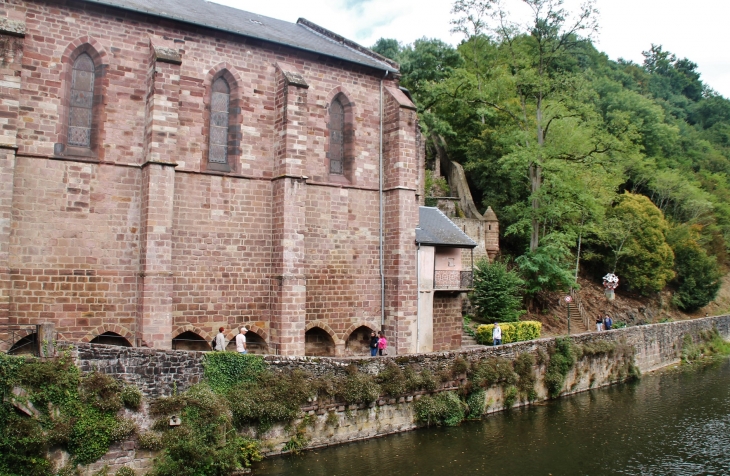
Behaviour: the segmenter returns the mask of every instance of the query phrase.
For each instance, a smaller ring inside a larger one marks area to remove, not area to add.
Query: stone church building
[[[236,328],[246,324],[252,349],[284,355],[364,355],[370,330],[385,330],[393,354],[420,351],[417,341],[417,253],[415,235],[423,192],[423,152],[414,104],[399,86],[398,64],[302,18],[293,24],[200,0],[3,0],[0,11],[0,330],[53,322],[58,339],[160,348],[205,349],[222,325],[231,339]],[[452,303],[433,310],[433,351],[460,346],[461,322],[459,293],[452,294]]]

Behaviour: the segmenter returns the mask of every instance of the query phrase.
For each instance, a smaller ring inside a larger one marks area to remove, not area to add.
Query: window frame
[[[231,72],[224,68],[214,74],[207,86],[203,133],[206,140],[203,155],[202,170],[226,173],[233,173],[237,172],[241,151],[241,142],[242,138],[240,98],[238,92],[238,82]],[[211,150],[213,135],[212,126],[214,118],[213,103],[214,87],[217,81],[222,79],[228,87],[228,109],[227,114],[228,120],[227,139],[226,162],[211,161]]]
[[[330,182],[344,184],[354,184],[355,156],[354,106],[345,94],[340,91],[335,95],[327,106],[326,143],[326,155],[325,171]],[[343,111],[342,138],[342,174],[332,172],[331,162],[332,132],[332,108],[335,102],[339,103],[342,107]]]

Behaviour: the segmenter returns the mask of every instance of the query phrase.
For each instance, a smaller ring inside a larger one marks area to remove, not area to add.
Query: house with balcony
[[[446,351],[461,348],[462,324],[462,305],[465,294],[473,288],[473,259],[463,260],[464,250],[472,252],[478,244],[472,239],[440,210],[434,207],[419,207],[419,223],[416,229],[418,293],[418,312],[415,331],[417,352]]]

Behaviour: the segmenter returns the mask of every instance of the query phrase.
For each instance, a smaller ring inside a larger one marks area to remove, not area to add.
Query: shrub
[[[136,476],[136,474],[134,470],[126,466],[121,468],[115,473],[115,476]]]
[[[554,398],[560,395],[564,384],[565,378],[576,362],[573,343],[570,337],[555,339],[555,345],[552,351],[544,379],[550,397]]]
[[[257,382],[243,382],[231,388],[225,396],[233,415],[233,422],[238,428],[247,424],[257,424],[263,432],[271,427],[273,423],[291,420],[299,416],[301,405],[307,402],[308,398],[314,394],[311,384],[311,376],[301,371],[296,371],[278,374],[267,371],[258,375]]]
[[[715,298],[720,287],[722,274],[718,263],[714,256],[709,256],[699,243],[700,237],[698,231],[687,226],[681,225],[672,229],[667,235],[667,240],[674,250],[677,291],[673,300],[680,309],[690,312],[703,307]]]
[[[357,372],[351,372],[345,377],[339,380],[336,389],[336,397],[341,401],[347,404],[369,403],[375,401],[379,396],[381,392],[381,388],[376,382],[374,377],[368,374]]]
[[[518,356],[514,363],[514,368],[515,372],[519,377],[517,387],[519,394],[523,400],[532,401],[537,400],[537,393],[534,387],[536,382],[536,378],[532,367],[535,365],[535,360],[531,353],[523,353]]]
[[[125,385],[121,392],[120,396],[122,404],[126,407],[133,410],[138,410],[141,405],[142,395],[141,391],[135,386]]]
[[[157,451],[162,449],[162,434],[152,431],[148,431],[141,434],[138,439],[138,445],[140,449],[152,451]]]
[[[464,419],[467,406],[454,392],[444,392],[433,396],[426,396],[417,401],[414,405],[414,411],[418,422],[428,425],[434,424],[437,425],[456,426]]]
[[[497,260],[491,263],[483,258],[476,263],[474,274],[474,289],[470,296],[470,300],[476,309],[480,319],[490,322],[515,322],[526,312],[522,309],[522,290],[524,282],[515,271],[508,269],[508,265]]]
[[[513,407],[517,400],[518,395],[518,391],[516,387],[510,386],[505,390],[504,395],[504,408],[509,409]]]
[[[499,323],[502,330],[502,342],[505,344],[515,342],[538,339],[541,334],[541,323],[536,321],[520,321],[516,323]],[[478,327],[476,333],[478,342],[483,345],[493,345],[492,333],[495,324],[485,324]]]
[[[469,417],[472,419],[479,419],[483,416],[485,409],[486,405],[486,401],[485,396],[486,393],[483,389],[479,388],[478,389],[469,394],[467,398],[466,402],[469,412]]]
[[[209,386],[218,393],[224,393],[232,387],[242,383],[252,383],[256,382],[259,376],[267,369],[267,365],[262,356],[246,354],[240,354],[236,352],[210,352],[205,354],[203,359],[204,375]]]
[[[518,381],[518,376],[513,370],[512,363],[506,359],[498,357],[490,357],[473,364],[469,378],[473,385],[486,388],[497,384],[508,385],[513,385]]]
[[[394,362],[390,361],[386,364],[385,369],[378,375],[377,380],[382,392],[390,396],[395,397],[402,395],[406,392],[407,384],[406,374]],[[416,382],[411,381],[412,385]]]

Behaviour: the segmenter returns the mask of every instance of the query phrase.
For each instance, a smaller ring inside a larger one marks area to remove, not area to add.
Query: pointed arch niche
[[[227,65],[220,65],[209,72],[207,85],[208,91],[206,102],[203,133],[207,139],[202,169],[223,172],[238,172],[239,166],[242,134],[241,129],[241,116],[239,82]]]

